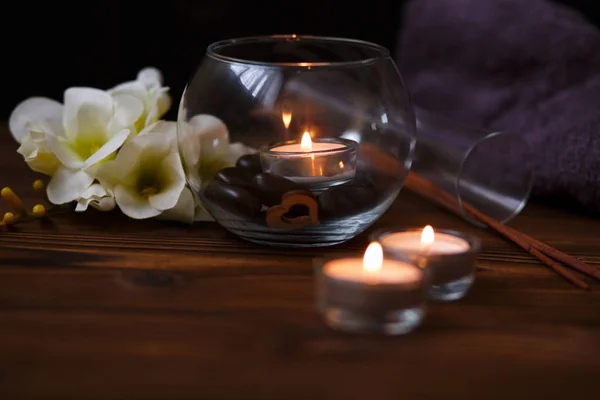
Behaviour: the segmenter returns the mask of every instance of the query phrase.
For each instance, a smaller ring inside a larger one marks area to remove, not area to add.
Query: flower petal
[[[44,120],[54,120],[61,121],[63,110],[63,105],[58,102],[48,98],[40,97],[33,97],[23,101],[15,107],[10,116],[9,123],[9,128],[13,136],[18,143],[21,143],[22,139],[28,134],[28,124],[32,122]]]
[[[34,133],[41,134],[45,137],[47,133],[59,136],[62,136],[63,132],[62,121],[62,115],[48,119],[32,121],[27,125],[29,133]]]
[[[163,77],[161,71],[156,68],[152,67],[146,67],[138,72],[137,76],[137,80],[144,84],[148,89],[162,86],[163,81]]]
[[[176,123],[169,121],[159,121],[145,129],[133,139],[137,144],[143,148],[145,152],[151,153],[154,155],[161,155],[165,157],[177,150],[176,141]]]
[[[196,134],[194,133],[193,128],[188,122],[179,121],[177,128],[177,137],[179,144],[179,148],[181,152],[181,156],[187,170],[191,171],[195,170],[200,162],[201,150],[201,144]]]
[[[81,195],[94,181],[94,177],[83,170],[68,169],[64,166],[60,166],[57,170],[50,181],[47,188],[47,195],[50,202],[54,204],[64,204],[78,199]]]
[[[38,172],[51,176],[55,173],[57,169],[61,164],[54,154],[50,151],[46,143],[46,138],[44,133],[32,131],[24,137],[20,146],[16,151],[23,156],[25,161],[32,170]]]
[[[209,221],[214,221],[214,219],[212,216],[201,203],[197,203],[196,206],[195,210],[194,221],[204,222]]]
[[[144,104],[140,99],[128,94],[114,94],[113,98],[115,102],[115,113],[113,122],[113,126],[109,130],[112,132],[125,128],[133,127],[138,119],[141,117],[144,112]]]
[[[127,139],[131,132],[129,129],[124,129],[119,132],[110,138],[104,145],[85,161],[83,168],[88,168],[97,163],[101,161],[119,149]]]
[[[194,201],[193,195],[189,188],[184,188],[175,206],[171,209],[165,211],[157,218],[168,220],[180,221],[189,224],[193,223],[195,215],[195,209],[196,205]]]
[[[144,129],[143,133],[158,133],[168,138],[172,141],[174,141],[176,137],[177,131],[177,122],[171,121],[160,120],[150,125]]]
[[[125,94],[134,96],[139,99],[144,99],[147,95],[147,90],[144,84],[136,80],[137,81],[131,81],[120,84],[116,86],[109,90],[109,92],[112,96]]]
[[[145,219],[155,217],[162,212],[152,207],[146,198],[141,196],[133,190],[128,190],[128,188],[119,184],[115,189],[115,198],[116,202],[123,213],[131,218],[138,219]]]
[[[128,186],[135,185],[136,181],[133,172],[138,168],[143,152],[143,147],[139,145],[138,137],[125,143],[119,151],[114,159],[100,165],[97,172],[97,178],[105,187],[112,188],[120,184]]]
[[[240,142],[234,142],[229,147],[229,153],[226,157],[227,161],[231,163],[231,164],[235,164],[239,158],[245,155],[252,154],[258,152],[252,148],[247,146]]]
[[[171,105],[171,98],[168,92],[169,88],[163,88],[158,89],[154,90],[154,88],[149,95],[150,108],[146,117],[145,125],[150,125],[158,120],[167,112]]]
[[[61,136],[57,136],[52,134],[47,134],[46,139],[47,145],[50,150],[62,164],[68,168],[77,169],[83,167],[84,162],[81,158],[72,148],[67,141],[67,139]]]
[[[116,203],[113,195],[100,184],[93,184],[85,190],[77,201],[75,212],[81,212],[87,210],[88,206],[90,206],[101,211],[109,211],[115,208]]]
[[[160,210],[167,210],[173,208],[176,204],[185,186],[185,177],[179,154],[175,152],[172,153],[163,160],[161,167],[162,178],[164,179],[163,186],[160,193],[150,196],[148,200],[153,207]]]
[[[107,196],[101,198],[97,200],[93,200],[89,205],[95,209],[99,210],[104,212],[113,210],[116,206],[116,202],[114,197],[112,196]]]
[[[114,113],[114,103],[113,99],[109,93],[100,89],[75,87],[66,90],[64,96],[65,106],[64,104],[63,124],[67,136],[71,137],[77,134],[98,134],[98,132],[106,132]]]
[[[156,117],[160,118],[165,115],[172,105],[172,101],[171,97],[168,92],[170,88],[165,87],[160,89],[157,101],[158,116]]]
[[[219,118],[206,114],[199,114],[190,119],[189,123],[192,127],[192,130],[196,137],[195,139],[200,141],[200,151],[202,156],[214,155],[216,153],[221,153],[226,151],[229,145],[229,134],[226,126]]]

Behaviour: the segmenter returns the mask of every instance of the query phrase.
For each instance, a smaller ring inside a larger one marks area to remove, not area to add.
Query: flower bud
[[[44,182],[40,179],[33,181],[33,189],[36,191],[41,192],[45,190],[45,186]]]
[[[14,193],[12,189],[8,187],[4,187],[0,192],[0,195],[5,202],[16,212],[22,215],[25,211],[21,198]]]
[[[46,209],[43,204],[38,204],[33,207],[32,212],[33,216],[37,218],[41,218],[45,216],[46,216]]]
[[[14,214],[10,212],[6,212],[3,217],[2,221],[4,225],[11,225],[15,223],[15,216]]]

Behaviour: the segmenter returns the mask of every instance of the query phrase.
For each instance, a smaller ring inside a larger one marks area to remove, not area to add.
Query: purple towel
[[[591,210],[600,211],[600,31],[576,12],[546,0],[412,0],[404,11],[405,18],[397,52],[397,61],[416,104],[458,120],[497,130],[512,130],[523,134],[536,154],[536,182],[533,195],[556,198],[568,197]]]

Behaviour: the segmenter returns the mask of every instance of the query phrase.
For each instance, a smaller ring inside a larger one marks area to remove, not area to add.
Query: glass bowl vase
[[[226,40],[212,44],[182,96],[178,117],[178,143],[188,183],[198,200],[220,225],[244,239],[261,244],[290,247],[329,246],[349,240],[363,231],[379,218],[396,198],[411,166],[416,139],[415,116],[405,85],[387,49],[375,44],[357,40],[311,36],[283,35]]]

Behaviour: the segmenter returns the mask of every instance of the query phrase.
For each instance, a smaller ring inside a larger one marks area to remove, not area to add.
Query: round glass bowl
[[[382,215],[398,195],[411,165],[416,139],[415,115],[403,82],[388,50],[375,44],[347,39],[291,35],[244,38],[223,41],[212,44],[181,98],[178,119],[178,142],[189,186],[205,208],[223,227],[249,241],[270,245],[292,247],[326,246],[344,242],[362,232]]]

